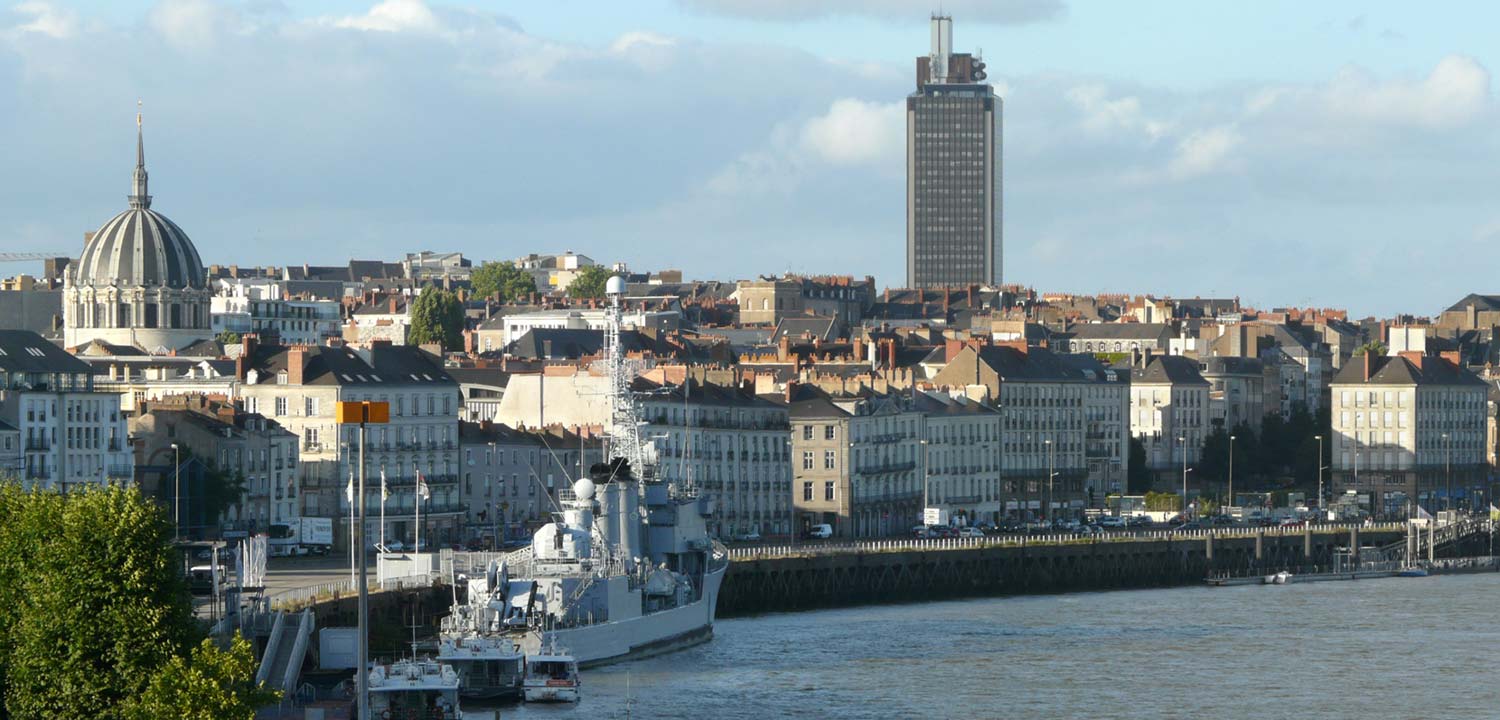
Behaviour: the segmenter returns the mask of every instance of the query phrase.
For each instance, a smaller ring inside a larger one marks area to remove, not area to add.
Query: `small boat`
[[[578,702],[580,698],[580,680],[577,660],[574,656],[557,647],[555,637],[549,637],[542,642],[542,651],[526,656],[522,688],[524,700],[529,703],[552,702]]]
[[[372,717],[395,720],[460,720],[464,717],[459,709],[459,676],[450,666],[429,660],[404,659],[386,665],[376,664],[370,668],[368,678],[369,704]]]
[[[1426,577],[1430,574],[1427,569],[1423,567],[1415,565],[1411,565],[1403,568],[1395,574],[1399,577]]]
[[[1292,576],[1291,572],[1281,571],[1274,574],[1265,576],[1263,583],[1266,584],[1283,585],[1289,583]]]

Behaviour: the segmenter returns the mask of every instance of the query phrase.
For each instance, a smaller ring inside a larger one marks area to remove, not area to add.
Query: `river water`
[[[553,718],[1270,718],[1500,718],[1494,659],[1500,634],[1500,574],[1223,588],[1200,587],[967,600],[767,615],[719,622],[712,642],[679,653],[583,672],[584,699],[577,707],[529,706],[502,710],[502,717]]]

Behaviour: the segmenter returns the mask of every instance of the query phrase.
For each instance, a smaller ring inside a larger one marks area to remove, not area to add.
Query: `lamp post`
[[[174,542],[180,541],[180,450],[177,443],[172,443],[171,448],[174,454]]]
[[[1233,507],[1234,503],[1233,488],[1234,452],[1234,443],[1236,436],[1231,434],[1229,437],[1229,455],[1228,478],[1228,507]]]
[[[366,425],[371,424],[385,424],[389,422],[389,403],[367,401],[363,402],[337,402],[335,423],[358,425],[358,483],[350,505],[357,505],[355,548],[357,571],[358,611],[356,685],[357,720],[369,720],[368,671],[368,596],[366,540],[365,463]]]
[[[1053,507],[1053,483],[1055,475],[1055,447],[1053,442],[1050,438],[1043,441],[1048,450],[1049,458],[1049,471],[1048,480],[1047,503],[1044,509],[1044,520],[1050,523],[1054,520],[1052,512]]]
[[[1451,510],[1452,497],[1451,492],[1452,487],[1451,482],[1451,440],[1448,433],[1442,433],[1441,436],[1444,441],[1445,459],[1445,497],[1443,505],[1443,510]]]
[[[1186,440],[1185,436],[1179,436],[1178,439],[1181,447],[1182,467],[1182,493],[1180,505],[1180,513],[1185,523],[1187,520],[1187,461]]]
[[[1318,511],[1322,520],[1327,520],[1327,515],[1324,498],[1323,477],[1323,436],[1320,434],[1314,436],[1318,443],[1317,469],[1318,489]]]

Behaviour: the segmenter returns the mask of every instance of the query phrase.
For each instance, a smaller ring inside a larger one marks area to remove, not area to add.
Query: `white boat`
[[[492,590],[500,577],[505,575],[505,571],[494,566],[485,577],[467,579],[466,602],[454,604],[452,613],[442,621],[438,638],[438,660],[453,667],[460,677],[460,695],[466,698],[487,699],[515,698],[520,695],[525,658],[515,635],[506,632],[501,620],[504,612],[503,598],[498,600]]]
[[[492,619],[528,657],[544,651],[539,640],[544,634],[566,648],[582,667],[638,658],[682,648],[711,639],[718,593],[728,565],[728,551],[713,541],[707,529],[716,504],[693,488],[656,480],[654,443],[641,435],[642,420],[630,385],[637,372],[628,365],[618,342],[624,281],[616,276],[607,282],[611,304],[605,332],[605,370],[609,379],[610,422],[605,431],[607,463],[601,463],[560,494],[561,508],[534,535],[530,547],[511,554],[505,564],[493,565],[487,573],[484,601],[495,613]]]
[[[1268,575],[1264,578],[1264,584],[1270,584],[1281,585],[1289,583],[1292,575],[1289,571],[1281,571],[1274,574]]]
[[[451,666],[428,660],[404,660],[385,665],[377,663],[371,667],[367,676],[371,717],[387,720],[463,720],[459,705],[459,677]]]
[[[580,698],[580,679],[577,659],[557,646],[555,639],[549,636],[543,649],[525,658],[525,674],[522,687],[524,700],[529,703],[556,702],[578,702]]]

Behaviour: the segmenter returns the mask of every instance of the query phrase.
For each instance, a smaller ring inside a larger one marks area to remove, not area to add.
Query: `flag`
[[[423,479],[419,470],[416,474],[417,482],[417,495],[422,500],[426,500],[430,498],[430,493],[429,488]]]
[[[349,480],[346,489],[346,498],[352,507],[354,500],[355,489],[354,476],[351,471]]]
[[[1426,520],[1427,519],[1432,519],[1432,515],[1419,505],[1417,507],[1418,518]]]
[[[383,503],[388,499],[389,495],[385,472],[383,468],[381,471],[381,497]]]
[[[1497,508],[1492,502],[1489,507],[1490,517],[1491,521],[1500,521],[1500,508]]]

